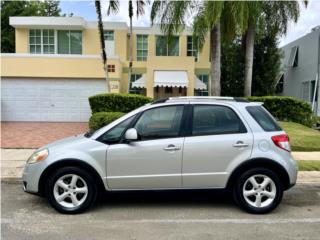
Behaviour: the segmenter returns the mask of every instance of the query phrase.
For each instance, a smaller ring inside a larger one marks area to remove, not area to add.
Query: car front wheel
[[[283,194],[283,188],[280,180],[276,174],[272,171],[268,169],[262,168],[255,168],[247,171],[243,173],[235,184],[234,189],[234,197],[236,202],[245,210],[251,213],[266,213],[271,211],[277,207],[281,201]]]
[[[96,185],[92,176],[82,169],[77,167],[65,167],[58,170],[49,177],[46,188],[46,195],[51,205],[58,211],[63,213],[74,214],[83,212],[89,208],[95,201],[97,196],[97,189]]]

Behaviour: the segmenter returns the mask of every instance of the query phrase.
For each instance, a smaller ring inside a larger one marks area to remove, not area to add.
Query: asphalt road
[[[236,207],[226,194],[215,191],[194,191],[138,192],[116,193],[105,197],[86,213],[79,215],[63,215],[56,212],[49,206],[46,199],[24,193],[18,184],[2,183],[1,196],[2,217],[1,215],[2,239],[44,239],[48,240],[57,239],[61,240],[70,239],[102,239],[111,240],[115,239],[144,240],[169,239],[175,240],[188,239],[257,239],[261,240],[266,239],[320,239],[320,185],[299,185],[285,193],[282,204],[272,213],[265,215],[254,215],[245,213]]]

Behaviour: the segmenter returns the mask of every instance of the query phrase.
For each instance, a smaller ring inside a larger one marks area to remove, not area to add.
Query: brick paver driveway
[[[37,148],[42,146],[53,141],[61,139],[70,136],[85,132],[88,130],[88,123],[76,123],[70,122],[66,123],[50,122],[1,122],[1,148]]]

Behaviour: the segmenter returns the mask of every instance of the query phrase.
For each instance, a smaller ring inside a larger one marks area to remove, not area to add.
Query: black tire
[[[264,214],[269,212],[276,208],[278,206],[282,199],[283,193],[283,185],[280,180],[278,176],[272,171],[268,169],[264,168],[254,168],[249,170],[248,170],[239,176],[239,178],[235,181],[233,191],[233,196],[234,200],[241,208],[250,213],[259,214]],[[243,192],[244,185],[248,179],[255,175],[264,175],[270,178],[274,183],[276,189],[276,193],[274,198],[272,202],[267,206],[263,207],[255,207],[249,204],[245,199]]]
[[[46,196],[49,202],[53,208],[59,212],[67,214],[76,214],[81,213],[85,211],[93,205],[97,198],[98,191],[97,190],[97,185],[93,177],[85,170],[81,168],[77,167],[65,167],[59,169],[49,176],[46,186],[45,190]],[[83,202],[83,203],[78,206],[70,208],[71,207],[65,207],[59,204],[55,198],[54,193],[54,186],[58,179],[69,174],[74,174],[81,177],[87,185],[87,196]]]

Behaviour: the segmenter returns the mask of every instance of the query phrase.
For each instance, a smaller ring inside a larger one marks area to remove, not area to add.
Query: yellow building
[[[90,111],[87,100],[88,96],[103,92],[106,88],[106,82],[101,59],[100,43],[96,22],[89,22],[80,17],[10,17],[10,25],[15,28],[16,46],[16,54],[1,54],[2,102],[2,119],[10,121],[87,121],[90,115]],[[125,22],[105,22],[104,27],[104,35],[108,59],[108,71],[111,87],[111,92],[136,93],[146,95],[153,98],[161,98],[171,96],[198,95],[208,95],[210,66],[209,57],[209,40],[206,41],[202,52],[198,53],[193,46],[191,32],[186,30],[171,40],[169,45],[166,37],[161,32],[159,26],[133,28],[133,67],[130,82],[128,77],[129,57],[129,28]]]

